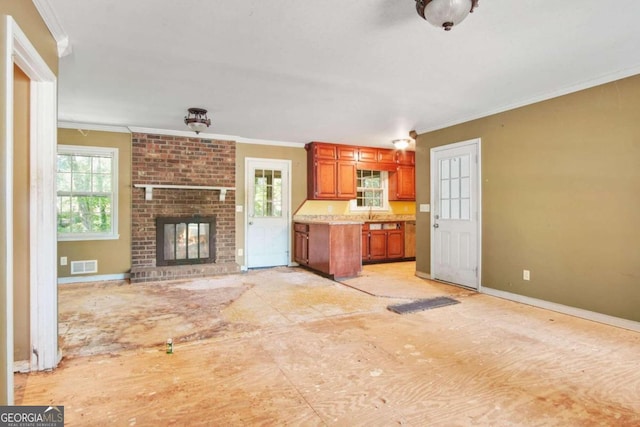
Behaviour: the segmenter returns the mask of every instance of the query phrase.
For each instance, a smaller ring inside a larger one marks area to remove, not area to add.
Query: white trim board
[[[106,281],[125,280],[130,278],[130,273],[121,273],[123,274],[99,275],[88,276],[66,277],[62,277],[57,280],[58,285],[67,284],[78,283],[101,282]]]
[[[581,318],[588,320],[638,332],[640,332],[640,322],[620,318],[582,309],[551,302],[521,295],[491,288],[483,287],[481,293],[496,297],[545,309]]]

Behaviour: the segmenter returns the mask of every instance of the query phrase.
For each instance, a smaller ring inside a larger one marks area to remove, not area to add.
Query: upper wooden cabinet
[[[389,173],[389,201],[406,201],[415,200],[415,166],[411,165],[398,165],[395,171]]]
[[[352,147],[313,142],[304,147],[308,150],[307,158],[308,170],[308,193],[307,198],[313,200],[350,200],[356,198],[356,190],[357,180],[355,156],[357,151]]]
[[[401,165],[415,165],[415,152],[413,151],[409,151],[397,150],[395,153],[395,158],[397,163]]]
[[[389,172],[389,200],[415,200],[415,173],[414,169],[415,153],[395,150],[367,147],[361,147],[319,142],[311,142],[305,146],[307,151],[308,177],[308,185],[307,198],[311,200],[350,200],[356,198],[357,188],[357,169],[381,170]]]

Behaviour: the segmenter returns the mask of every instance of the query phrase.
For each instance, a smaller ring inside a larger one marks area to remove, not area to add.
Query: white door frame
[[[473,145],[477,145],[477,174],[478,196],[477,204],[478,208],[477,213],[477,236],[478,272],[477,277],[476,290],[480,293],[482,284],[482,183],[481,138],[473,139],[454,143],[442,146],[435,147],[430,150],[430,202],[431,206],[430,223],[430,227],[435,223],[436,206],[435,193],[435,185],[437,185],[434,179],[435,172],[438,166],[436,163],[434,153],[447,150]],[[431,253],[430,265],[431,277],[433,278],[435,259],[435,253],[434,249],[435,241],[433,230],[430,228],[430,233],[431,239],[430,243]]]
[[[291,205],[292,161],[287,159],[260,158],[246,157],[245,160],[245,182],[244,189],[245,193],[244,210],[244,249],[242,270],[248,270],[248,258],[249,216],[248,210],[250,193],[249,189],[250,183],[253,179],[253,176],[250,176],[250,163],[254,161],[265,162],[277,162],[286,163],[288,169],[287,192],[286,218],[290,228],[292,221]],[[289,258],[286,263],[291,266],[291,249],[292,245],[291,238],[291,233],[287,233],[287,246],[289,254]]]
[[[8,306],[2,308],[7,340],[4,346],[7,364],[3,368],[7,370],[7,395],[12,405],[13,399],[13,285],[13,239],[13,146],[13,107],[14,103],[13,84],[14,80],[13,69],[14,63],[30,78],[30,216],[29,220],[30,238],[30,339],[32,352],[30,363],[30,370],[42,370],[55,368],[59,360],[58,346],[57,267],[56,198],[55,175],[57,132],[57,78],[11,16],[5,16],[3,20],[5,46],[2,50],[5,100],[4,106],[4,165],[3,210],[5,239],[4,246],[6,269],[3,279],[6,287],[5,296]]]

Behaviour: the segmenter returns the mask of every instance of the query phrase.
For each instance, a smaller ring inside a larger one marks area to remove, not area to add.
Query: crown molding
[[[128,128],[131,133],[142,133],[183,137],[229,141],[233,141],[237,143],[278,146],[300,148],[304,148],[305,144],[306,143],[282,141],[259,139],[247,138],[234,135],[218,134],[201,132],[200,134],[196,134],[192,131],[183,131],[129,126]]]
[[[69,37],[63,28],[61,23],[52,5],[52,0],[33,0],[34,5],[40,14],[49,30],[56,41],[57,45],[58,53],[59,58],[69,55],[72,51],[72,48]]]
[[[83,131],[87,130],[98,131],[110,132],[123,133],[131,133],[128,127],[122,126],[104,125],[84,123],[62,121],[58,121],[57,127],[63,129],[73,129]]]

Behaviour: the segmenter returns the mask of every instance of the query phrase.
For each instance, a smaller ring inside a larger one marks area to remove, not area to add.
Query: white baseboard
[[[23,360],[21,361],[14,361],[14,365],[13,372],[16,373],[26,373],[30,372],[30,364],[28,360]]]
[[[124,274],[100,275],[84,276],[70,277],[66,277],[58,278],[57,284],[61,284],[79,283],[90,282],[109,281],[114,280],[123,280],[131,278],[129,273],[122,273]]]
[[[482,287],[481,293],[525,304],[573,316],[578,317],[597,322],[638,332],[640,332],[640,322],[620,318],[582,309],[564,305],[521,295],[486,287]]]

